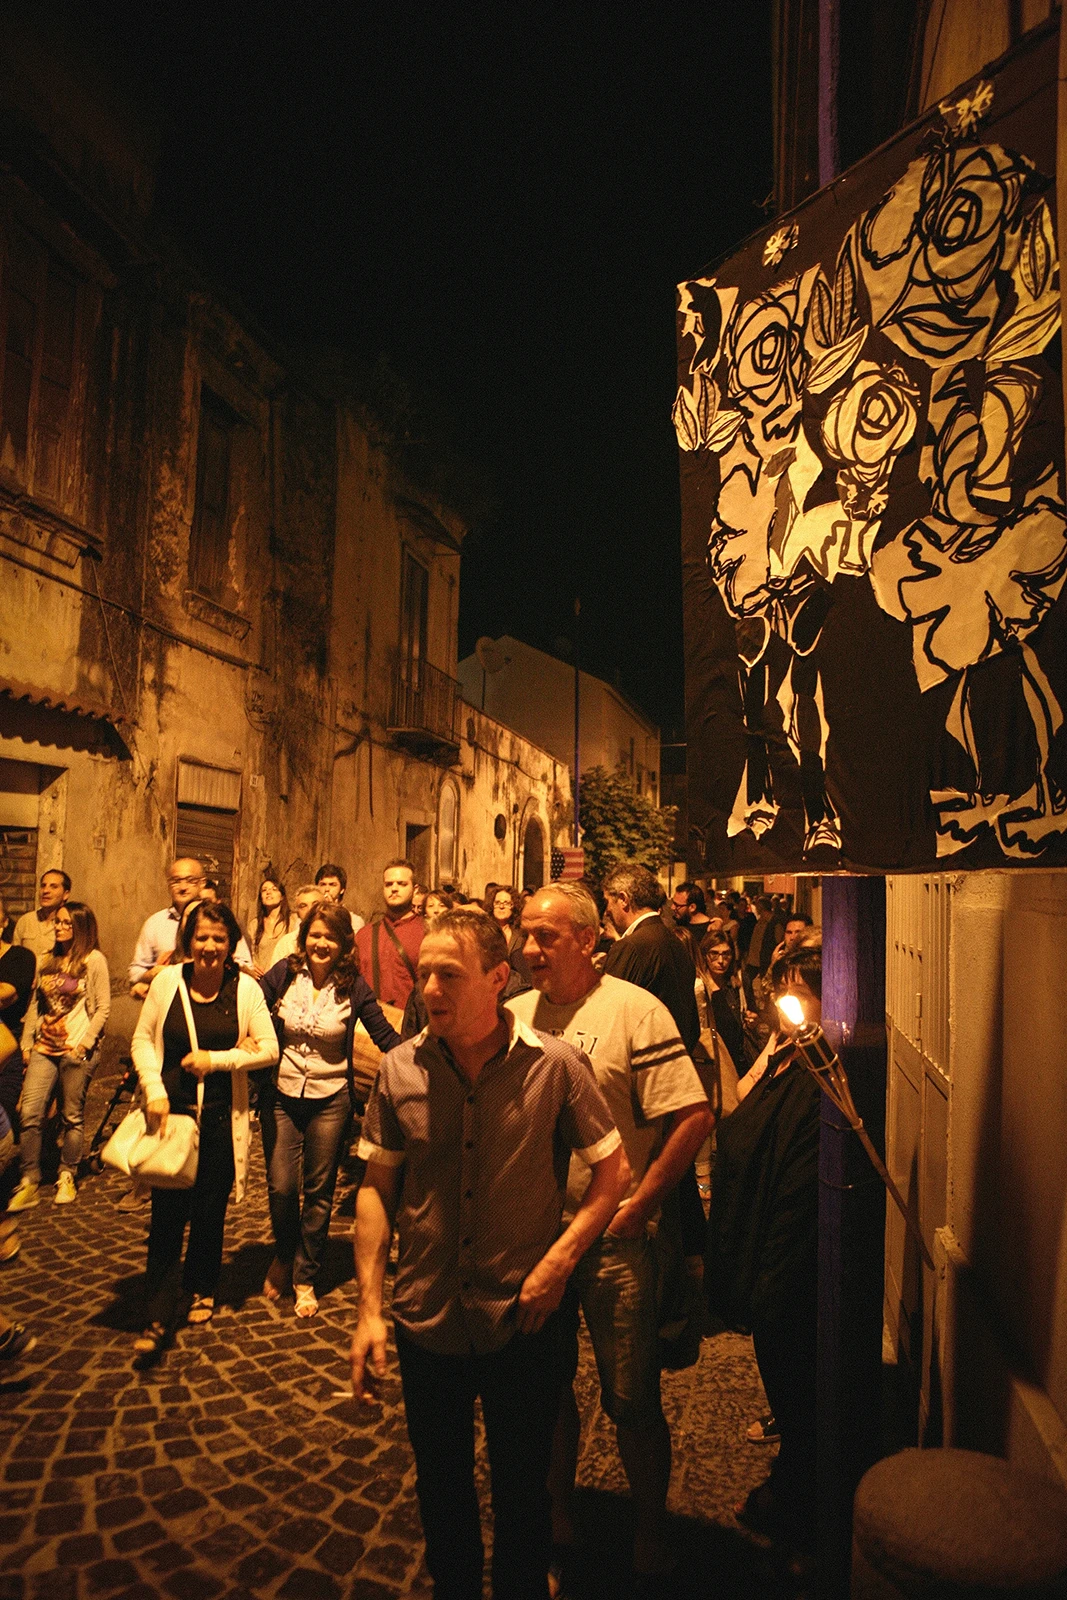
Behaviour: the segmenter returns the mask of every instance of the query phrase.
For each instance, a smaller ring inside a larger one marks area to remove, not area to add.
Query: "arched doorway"
[[[545,857],[544,834],[542,826],[537,817],[531,817],[527,823],[523,844],[523,863],[522,884],[524,892],[531,892],[543,887],[545,880]]]

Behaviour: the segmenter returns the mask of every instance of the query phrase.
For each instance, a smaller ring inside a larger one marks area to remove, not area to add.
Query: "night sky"
[[[108,0],[99,14],[102,42],[143,76],[164,119],[160,211],[213,275],[284,336],[342,345],[370,364],[380,357],[447,416],[450,443],[488,489],[488,504],[463,559],[460,651],[466,653],[480,634],[509,631],[550,649],[571,632],[574,596],[582,597],[582,663],[619,684],[667,730],[683,719],[677,458],[669,415],[674,389],[674,285],[759,226],[771,183],[769,2],[642,6],[494,4],[194,4],[171,8]]]

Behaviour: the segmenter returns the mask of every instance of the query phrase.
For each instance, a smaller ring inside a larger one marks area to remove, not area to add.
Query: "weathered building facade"
[[[165,902],[164,866],[175,853],[201,855],[246,920],[268,862],[294,886],[328,858],[349,871],[349,903],[369,915],[378,905],[383,861],[409,854],[427,883],[451,878],[480,893],[487,878],[518,881],[527,840],[542,835],[544,865],[570,799],[566,766],[461,702],[455,672],[462,520],[407,479],[392,450],[335,372],[280,347],[185,264],[153,213],[153,145],[140,116],[82,92],[56,44],[12,27],[0,52],[0,94],[9,155],[0,183],[0,882],[10,911],[30,905],[39,872],[60,865],[97,913],[113,975],[123,973],[141,919]]]

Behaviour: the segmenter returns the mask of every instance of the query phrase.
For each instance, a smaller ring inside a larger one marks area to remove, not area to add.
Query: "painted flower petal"
[[[860,353],[870,330],[865,324],[843,340],[832,346],[814,361],[809,371],[805,386],[807,393],[821,393],[832,387],[851,369]]]
[[[1060,325],[1061,313],[1061,298],[1059,290],[1050,290],[1011,317],[988,344],[985,355],[989,364],[1019,361],[1040,354],[1052,338]]]

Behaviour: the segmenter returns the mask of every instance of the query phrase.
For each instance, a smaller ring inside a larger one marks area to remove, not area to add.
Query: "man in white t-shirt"
[[[690,1165],[713,1123],[702,1085],[667,1008],[644,988],[597,972],[592,959],[599,934],[599,916],[593,897],[577,883],[556,883],[530,896],[523,911],[524,953],[537,988],[511,999],[506,1007],[535,1030],[562,1037],[587,1055],[620,1133],[632,1173],[630,1188],[601,1240],[584,1255],[572,1279],[596,1355],[604,1410],[616,1424],[618,1443],[635,1505],[634,1569],[645,1576],[668,1571],[675,1562],[666,1540],[666,1502],[671,1466],[671,1440],[661,1405],[654,1233],[662,1200]],[[571,1386],[564,1393],[551,1481],[555,1543],[564,1547],[575,1542],[571,1505],[581,1424]],[[579,1204],[590,1175],[579,1161],[571,1161],[566,1213]],[[571,1377],[577,1366],[577,1311],[574,1307]]]

